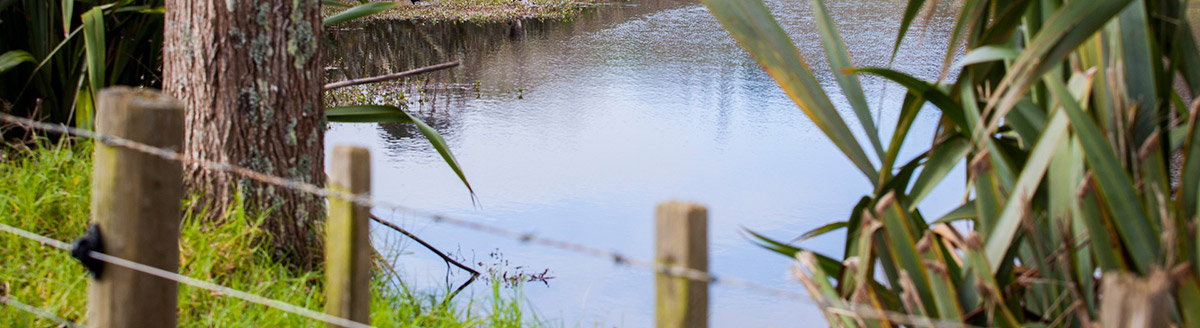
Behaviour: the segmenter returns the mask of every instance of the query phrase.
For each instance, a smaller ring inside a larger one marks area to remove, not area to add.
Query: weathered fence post
[[[672,265],[708,272],[707,233],[707,209],[701,205],[673,201],[659,204],[657,209],[656,226],[656,263]],[[687,327],[685,328],[707,327],[708,311],[708,283],[657,273],[655,278],[656,290],[656,315],[657,327],[663,328]]]
[[[370,278],[369,208],[338,197],[329,197],[329,216],[326,229],[326,277],[327,299],[326,310],[328,314],[349,319],[360,323],[369,324]],[[336,146],[331,159],[329,187],[335,190],[360,195],[370,192],[370,154],[366,148],[348,146]]]
[[[181,218],[182,180],[182,164],[128,149],[108,146],[98,141],[94,145],[91,218],[99,227],[103,245],[102,253],[176,273],[179,266],[179,229]],[[88,296],[88,325],[92,327],[176,327],[178,287],[176,282],[108,264],[97,279],[91,280]],[[181,103],[154,90],[114,87],[100,91],[97,97],[96,131],[101,134],[123,138],[157,147],[181,151],[184,141],[184,110]]]
[[[1101,293],[1100,323],[1102,327],[1167,327],[1169,322],[1168,304],[1170,300],[1172,280],[1169,273],[1159,270],[1151,272],[1148,276],[1143,278],[1131,273],[1113,272],[1105,273],[1102,278]]]

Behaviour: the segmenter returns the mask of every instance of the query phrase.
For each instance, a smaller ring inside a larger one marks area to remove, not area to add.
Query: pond
[[[444,135],[479,197],[475,205],[464,186],[413,126],[385,124],[331,124],[326,145],[359,144],[372,149],[373,196],[429,211],[611,250],[647,260],[652,257],[655,204],[672,199],[695,201],[709,208],[710,267],[713,274],[750,280],[803,293],[803,287],[788,277],[792,261],[752,245],[743,230],[748,228],[786,241],[820,225],[846,218],[857,201],[871,186],[696,0],[639,0],[605,4],[569,21],[474,24],[377,22],[327,33],[328,81],[390,73],[458,59],[463,66],[420,78],[415,88],[386,83],[352,91],[369,101],[391,102],[402,90],[412,102],[409,109]],[[653,275],[645,270],[616,265],[611,260],[532,245],[377,209],[376,214],[400,223],[432,244],[480,267],[505,272],[548,273],[548,284],[529,282],[521,290],[539,316],[567,326],[648,326],[653,324]],[[858,66],[886,66],[906,1],[842,1],[827,1]],[[710,292],[711,326],[828,326],[808,300],[783,299],[716,284]],[[893,67],[927,80],[937,79],[956,4],[944,0],[915,25]],[[373,243],[395,266],[409,287],[447,289],[468,278],[415,244],[375,226]],[[806,1],[768,0],[768,5],[797,44],[852,128],[858,126],[831,76]],[[880,109],[882,135],[889,137],[905,90],[870,77],[862,80],[873,108]],[[962,202],[963,174],[961,167],[920,206],[927,217],[938,217]],[[928,148],[939,113],[927,108],[917,121],[906,159]],[[800,243],[807,248],[839,257],[844,234],[837,232]],[[466,291],[482,297],[490,292],[486,284],[476,283]]]

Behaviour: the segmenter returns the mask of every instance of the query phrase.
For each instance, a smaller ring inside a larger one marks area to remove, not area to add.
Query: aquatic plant
[[[953,66],[962,70],[952,80],[924,81],[891,69],[855,67],[823,1],[810,2],[828,62],[866,137],[866,146],[856,138],[792,43],[761,0],[703,0],[713,14],[874,187],[849,213],[847,219],[812,230],[805,237],[846,230],[842,259],[813,253],[799,246],[754,233],[756,243],[799,261],[797,276],[815,300],[826,306],[824,312],[831,326],[920,326],[940,323],[1011,327],[1027,325],[1088,326],[1107,311],[1121,311],[1124,300],[1116,290],[1100,295],[1097,285],[1119,277],[1140,276],[1169,287],[1146,292],[1167,294],[1159,318],[1187,327],[1200,327],[1200,250],[1196,235],[1200,198],[1200,132],[1196,130],[1200,100],[1187,104],[1200,90],[1200,57],[1183,1],[1105,0],[1081,1],[963,0],[941,66],[944,78]],[[861,73],[880,76],[908,89],[892,136],[880,137],[869,107],[857,77]],[[958,165],[967,164],[963,205],[939,218],[925,216],[917,206]],[[942,115],[931,148],[906,163],[898,161],[899,150],[910,140],[909,129],[922,110],[938,110]],[[900,26],[893,55],[926,1],[910,0]],[[883,317],[877,309],[901,313],[903,318]],[[959,50],[967,52],[951,66]]]

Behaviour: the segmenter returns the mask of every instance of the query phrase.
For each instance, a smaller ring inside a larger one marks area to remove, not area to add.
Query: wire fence
[[[110,264],[177,282],[223,295],[262,305],[323,322],[351,328],[363,328],[371,326],[337,317],[280,301],[271,299],[182,275],[98,252],[92,251],[88,255],[93,258]],[[44,245],[70,252],[72,247],[67,243],[4,224],[0,222],[0,231],[11,233],[21,237],[36,241]]]
[[[40,317],[53,321],[61,327],[68,327],[73,328],[80,327],[87,328],[84,326],[58,316],[47,310],[29,305],[16,300],[4,295],[0,295],[0,303],[23,311],[28,312]]]
[[[49,124],[1,113],[0,120],[27,127],[54,133],[94,139],[110,146],[124,148],[186,165],[224,173],[230,173],[252,180],[321,197],[342,199],[360,206],[383,209],[461,228],[514,240],[526,244],[537,245],[608,260],[616,264],[644,269],[657,273],[715,285],[721,285],[753,292],[768,296],[803,301],[838,314],[865,319],[887,320],[901,324],[940,327],[971,327],[962,323],[883,310],[872,307],[858,307],[828,300],[819,295],[778,288],[734,277],[717,276],[704,271],[631,257],[618,252],[573,242],[545,237],[532,232],[523,232],[422,210],[396,203],[374,199],[365,194],[354,194],[326,188],[302,181],[269,175],[243,167],[227,163],[188,157],[169,149],[158,148],[126,139],[61,125]],[[366,327],[361,324],[281,302],[268,299],[102,254],[93,252],[102,261],[180,282],[322,321],[350,327]],[[65,243],[0,224],[0,229],[59,248],[67,247]]]

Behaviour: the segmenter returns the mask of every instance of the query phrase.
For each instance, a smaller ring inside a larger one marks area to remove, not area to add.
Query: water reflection
[[[715,273],[741,277],[784,288],[802,289],[785,278],[788,260],[752,246],[743,236],[744,227],[785,239],[828,222],[845,218],[860,196],[870,191],[870,185],[719,25],[704,6],[692,1],[651,0],[614,3],[592,10],[569,22],[524,21],[518,37],[513,37],[511,24],[428,24],[380,22],[327,34],[328,79],[335,80],[394,72],[459,59],[463,66],[427,77],[431,86],[442,87],[431,105],[413,104],[411,110],[443,133],[479,195],[482,207],[474,207],[463,186],[413,127],[400,125],[334,125],[327,137],[330,146],[340,143],[364,144],[373,149],[375,195],[434,211],[619,251],[640,258],[649,258],[653,243],[652,218],[655,203],[673,198],[699,201],[710,208],[711,267]],[[649,326],[653,317],[652,275],[597,259],[531,246],[388,213],[376,214],[402,221],[433,244],[454,250],[467,259],[500,250],[510,263],[536,269],[549,268],[555,277],[549,288],[530,285],[525,294],[544,317],[561,318],[566,325]],[[905,0],[853,1],[827,1],[855,61],[863,66],[886,66]],[[819,313],[804,302],[775,299],[744,291],[717,287],[712,290],[713,326],[824,326]],[[897,58],[896,68],[930,81],[937,78],[954,7],[953,2],[940,2],[926,21],[919,22]],[[859,126],[832,79],[806,1],[769,0],[768,5],[781,20],[851,126]],[[399,268],[414,286],[444,286],[445,266],[414,251],[400,258]],[[920,207],[934,218],[957,205],[962,187],[961,170]],[[879,79],[862,79],[874,108],[897,109],[905,91],[895,86],[885,89]],[[925,111],[913,129],[915,142],[932,135],[937,112]],[[841,238],[833,234],[803,244],[822,253],[839,254]],[[880,130],[889,136],[897,112],[885,109]],[[902,152],[907,158],[929,146],[918,142]]]

